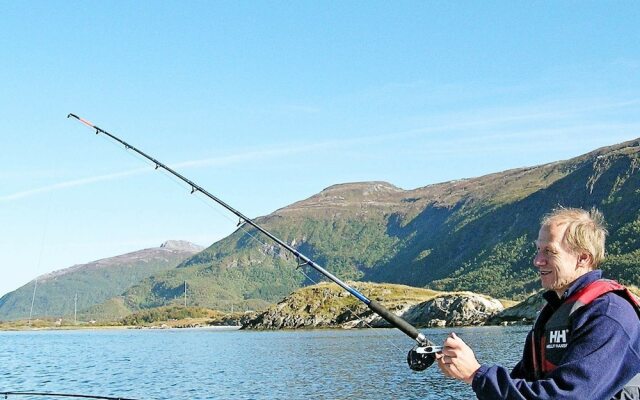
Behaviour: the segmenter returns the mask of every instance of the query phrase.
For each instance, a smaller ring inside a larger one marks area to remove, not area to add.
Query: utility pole
[[[185,279],[184,284],[184,306],[186,309],[187,305],[187,283]]]
[[[77,305],[78,295],[76,291],[74,299],[74,324],[77,325]]]

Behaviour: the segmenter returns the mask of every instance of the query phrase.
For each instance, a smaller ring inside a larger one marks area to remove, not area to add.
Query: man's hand
[[[444,342],[442,352],[435,355],[440,369],[445,375],[465,382],[471,384],[475,373],[480,367],[480,366],[471,348],[465,342],[452,332]]]

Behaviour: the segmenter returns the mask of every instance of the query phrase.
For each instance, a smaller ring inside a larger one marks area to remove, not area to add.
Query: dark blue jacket
[[[578,310],[572,317],[571,337],[564,359],[560,365],[543,379],[532,380],[532,370],[531,343],[533,330],[528,334],[522,360],[516,365],[511,373],[501,366],[482,365],[473,378],[472,387],[479,399],[612,399],[640,370],[640,323],[634,307],[624,298],[614,293],[607,293]],[[589,284],[601,278],[602,272],[596,269],[578,278],[563,295],[560,300],[552,290],[543,295],[549,304],[556,307],[574,293]]]

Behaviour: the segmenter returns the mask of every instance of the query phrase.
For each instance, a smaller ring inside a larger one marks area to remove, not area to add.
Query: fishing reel
[[[422,371],[429,367],[433,364],[436,359],[436,353],[442,351],[442,346],[437,346],[428,340],[426,344],[419,344],[413,347],[408,353],[407,358],[407,362],[410,368],[415,371]]]

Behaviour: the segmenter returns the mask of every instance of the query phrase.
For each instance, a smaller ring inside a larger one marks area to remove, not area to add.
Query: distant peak
[[[364,207],[386,207],[395,203],[397,197],[401,196],[406,191],[389,183],[381,181],[371,181],[369,182],[360,182],[336,184],[328,187],[324,189],[320,192],[304,200],[299,201],[276,211],[276,213],[283,213],[311,209],[335,209],[336,207],[346,211],[349,207],[353,210],[359,211]]]
[[[328,187],[324,189],[321,193],[334,192],[338,192],[361,191],[365,194],[373,192],[402,192],[403,190],[387,182],[381,181],[371,181],[367,182],[360,182],[346,183],[336,184]]]
[[[168,240],[160,245],[160,248],[163,248],[167,250],[191,251],[200,251],[204,249],[203,247],[192,243],[187,241],[179,240]]]

